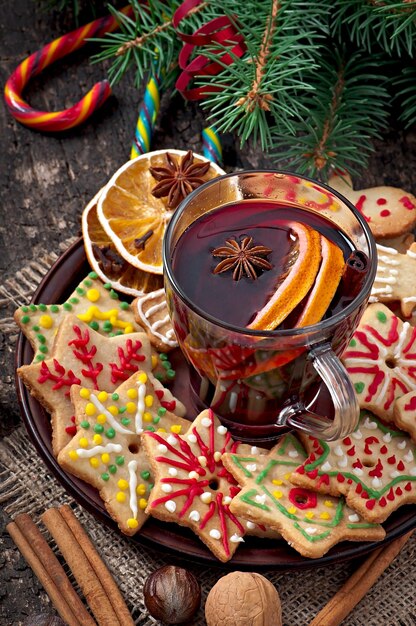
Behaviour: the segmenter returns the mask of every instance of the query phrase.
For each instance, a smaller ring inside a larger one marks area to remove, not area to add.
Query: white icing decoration
[[[334,454],[337,456],[342,457],[344,456],[344,452],[341,447],[340,445],[337,445],[334,450]]]
[[[173,500],[169,500],[165,502],[165,507],[168,511],[172,513],[176,511],[176,504]]]
[[[177,445],[178,441],[176,438],[173,434],[170,434],[167,439],[167,442],[171,445],[173,446]]]
[[[251,454],[254,455],[258,454],[258,447],[256,446],[252,446],[251,449]]]
[[[414,259],[416,259],[416,254],[415,252],[410,250],[409,248],[406,252],[406,254],[410,257]]]
[[[105,415],[107,421],[114,430],[122,434],[134,434],[134,431],[128,429],[122,426],[106,408],[98,399],[95,395],[91,393],[89,398],[92,403],[99,412]]]
[[[219,540],[221,537],[222,536],[221,533],[218,529],[211,529],[209,532],[210,537],[214,539]]]
[[[322,465],[321,470],[325,472],[330,470],[332,466],[331,465],[329,462],[330,461],[327,461]]]
[[[110,443],[105,445],[99,445],[89,449],[85,449],[81,448],[76,450],[77,454],[80,458],[90,458],[96,455],[104,453],[118,452],[122,452],[122,445],[118,444]]]
[[[288,456],[292,458],[296,458],[300,455],[299,454],[297,450],[291,450],[288,452]]]
[[[316,533],[317,532],[317,528],[315,527],[306,527],[305,530],[306,533],[310,535],[312,535]]]
[[[230,542],[233,543],[237,543],[244,542],[244,538],[236,534],[234,534],[230,536]]]
[[[157,449],[162,453],[166,453],[168,450],[167,446],[163,444],[158,444]]]
[[[377,243],[376,245],[377,251],[379,251],[389,253],[393,255],[397,255],[398,253],[398,251],[394,248],[388,247]]]
[[[364,427],[370,430],[374,430],[378,428],[377,422],[371,420],[367,417],[365,420],[364,425]]]
[[[198,455],[198,460],[199,464],[203,467],[206,467],[207,465],[207,459],[204,455],[200,455],[199,457]]]
[[[163,333],[157,331],[163,326],[168,325],[170,326],[170,319],[168,313],[163,318],[152,323],[150,321],[150,317],[155,313],[167,309],[166,302],[164,299],[164,288],[151,292],[145,296],[138,299],[137,302],[137,312],[144,325],[148,327],[153,334],[162,341],[162,343],[171,347],[175,347],[178,345],[173,328],[168,328],[164,335]],[[163,298],[162,302],[152,306],[146,312],[142,309],[144,303],[160,297]]]
[[[363,469],[358,467],[354,467],[353,469],[352,467],[352,472],[358,476],[362,476],[364,473]]]
[[[386,444],[387,443],[391,442],[392,438],[391,434],[388,432],[383,436],[383,440]]]
[[[247,529],[251,530],[255,529],[256,525],[252,522],[251,521],[247,521],[246,524]]]
[[[192,443],[196,443],[197,441],[197,437],[192,433],[188,435],[187,436],[188,441]]]
[[[223,505],[228,505],[232,502],[232,498],[229,496],[224,496],[222,502]]]
[[[193,521],[198,522],[200,519],[200,513],[196,510],[192,510],[189,515],[189,519],[190,519]]]
[[[359,522],[360,520],[360,518],[358,514],[352,514],[348,516],[349,521],[353,523]]]
[[[264,504],[266,500],[266,494],[261,494],[263,495],[256,495],[255,497],[255,501],[260,504]]]
[[[172,477],[176,477],[178,473],[176,468],[174,467],[170,467],[168,470],[168,474]]]
[[[137,495],[136,491],[137,485],[137,476],[136,472],[137,468],[137,461],[133,460],[128,463],[129,479],[129,491],[130,495],[129,504],[134,519],[137,519],[138,508],[137,507]]]
[[[372,480],[372,485],[374,488],[378,488],[382,486],[382,482],[378,477],[374,477]]]
[[[161,490],[166,493],[170,493],[172,490],[173,489],[171,485],[167,483],[163,483],[161,486]]]
[[[412,450],[410,448],[404,457],[403,457],[405,461],[409,463],[410,462],[414,461],[414,455]]]
[[[397,443],[397,447],[401,450],[404,450],[402,449],[406,448],[407,444],[406,440],[403,440]]]
[[[234,391],[233,390],[230,394],[229,401],[229,410],[232,412],[230,413],[234,413],[237,405],[238,398],[238,394]]]
[[[145,411],[145,404],[146,386],[143,382],[138,385],[138,392],[137,409],[135,419],[135,429],[137,434],[143,432],[143,415]]]
[[[354,439],[359,440],[361,440],[363,436],[360,430],[358,429],[351,434],[351,435]]]
[[[400,471],[394,470],[390,473],[390,477],[393,478],[395,478],[401,475]]]
[[[246,465],[246,469],[250,472],[255,472],[257,468],[257,466],[254,462],[253,464],[248,464]]]
[[[416,467],[412,467],[414,468],[411,468],[409,473],[411,474],[409,475],[416,476]]]
[[[209,504],[212,500],[212,496],[211,492],[204,492],[200,495],[200,499],[206,504]]]
[[[337,462],[338,467],[343,468],[347,467],[348,463],[348,459],[347,456],[344,455],[343,458],[339,459]]]
[[[215,461],[218,462],[220,461],[222,457],[222,453],[219,451],[215,451],[213,456]]]
[[[225,435],[227,432],[227,428],[225,426],[221,425],[220,424],[217,428],[217,433],[221,435]]]
[[[201,421],[202,426],[207,427],[211,426],[212,422],[210,418],[206,417],[203,417]]]
[[[190,479],[197,479],[199,478],[199,474],[195,471],[190,471],[188,475]]]

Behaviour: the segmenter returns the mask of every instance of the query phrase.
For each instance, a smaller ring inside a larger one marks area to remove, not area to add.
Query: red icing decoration
[[[380,214],[381,217],[387,217],[391,215],[391,212],[389,210],[385,209],[381,211]]]
[[[315,479],[317,477],[318,473],[318,469],[314,469],[314,470],[307,472],[307,476],[312,479]]]
[[[382,478],[383,466],[379,458],[377,462],[377,463],[373,469],[369,471],[369,476],[376,477],[380,478],[381,476]]]
[[[396,459],[395,455],[393,455],[387,458],[387,462],[392,465],[396,463]]]
[[[381,497],[379,501],[379,505],[384,508],[387,504],[386,498],[384,496],[382,497]]]
[[[322,474],[317,482],[317,487],[318,487],[322,484],[329,485],[329,475],[327,474]]]
[[[378,200],[377,198],[376,204],[382,206],[380,205],[385,205],[387,202],[388,201],[384,198],[380,198]]]
[[[122,347],[118,347],[119,366],[115,363],[110,363],[111,373],[111,379],[113,383],[115,383],[120,380],[125,381],[135,372],[139,369],[138,363],[145,361],[145,356],[139,353],[140,348],[142,347],[142,343],[138,340],[133,343],[132,339],[127,339],[124,351]]]
[[[395,498],[393,488],[390,488],[390,489],[387,495],[387,499],[390,501],[394,501]]]
[[[366,502],[366,508],[370,510],[372,510],[374,507],[376,503],[376,501],[375,499],[371,499]]]
[[[397,487],[396,490],[396,492],[395,492],[397,496],[401,496],[403,493],[402,489],[399,487]]]
[[[367,198],[364,194],[360,196],[355,205],[358,211],[362,212],[363,210],[363,206]]]
[[[404,487],[405,490],[407,491],[411,491],[412,489],[412,485],[409,481]]]
[[[295,470],[297,474],[298,473],[301,474],[305,474],[305,470],[304,466],[301,466]]]
[[[42,384],[49,380],[53,381],[55,383],[52,388],[54,390],[58,390],[65,386],[69,389],[65,391],[65,395],[69,397],[70,387],[74,384],[81,384],[81,381],[70,369],[67,373],[65,369],[56,359],[53,359],[54,368],[56,373],[54,374],[50,371],[48,366],[45,361],[41,361],[40,373],[37,381]]]
[[[379,439],[373,436],[372,436],[365,438],[365,448],[364,450],[365,454],[371,455],[372,453],[372,451],[369,446],[374,443],[379,443]]]
[[[84,330],[84,335],[78,326],[74,325],[73,330],[78,339],[71,340],[68,344],[68,346],[74,346],[73,353],[75,357],[88,367],[86,369],[82,369],[81,372],[84,377],[91,380],[95,390],[99,390],[98,383],[98,377],[103,369],[103,364],[98,362],[94,366],[93,359],[97,352],[97,347],[93,344],[89,350],[88,345],[90,341],[90,335],[88,329]]]
[[[386,445],[382,445],[380,449],[380,453],[385,454],[388,452],[388,449]]]
[[[347,437],[343,439],[343,444],[347,445],[345,446],[350,446],[352,442],[351,443],[351,438],[349,437]]]
[[[342,474],[338,473],[337,476],[337,481],[343,483],[345,481],[345,477]]]
[[[73,436],[77,433],[77,429],[75,425],[71,425],[66,427],[65,430],[68,435]]]
[[[412,202],[409,197],[405,196],[404,196],[398,200],[400,201],[406,209],[411,210],[415,208],[415,206]]]
[[[362,483],[357,483],[356,488],[356,490],[355,490],[357,494],[360,494],[362,492],[363,488],[361,484]]]
[[[352,465],[353,468],[362,468],[363,466],[360,460],[361,459],[357,459]]]
[[[303,510],[311,508],[315,508],[317,504],[317,494],[309,490],[301,488],[292,488],[289,492],[288,497],[291,503],[301,510]]]
[[[405,467],[405,466],[402,460],[401,459],[397,465],[397,470],[400,471],[404,471]]]
[[[405,410],[416,410],[416,394],[415,394],[411,396],[409,401],[404,407]]]
[[[349,449],[348,449],[346,453],[350,456],[354,456],[355,454],[355,447],[354,445]]]

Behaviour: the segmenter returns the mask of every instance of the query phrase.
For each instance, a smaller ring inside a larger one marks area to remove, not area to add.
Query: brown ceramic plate
[[[304,569],[358,557],[407,532],[416,526],[416,507],[407,506],[401,508],[391,516],[384,525],[387,532],[386,538],[381,542],[366,543],[343,542],[331,549],[324,557],[317,559],[306,559],[289,547],[283,540],[273,541],[265,539],[247,538],[228,565],[231,569],[242,568]],[[39,453],[47,465],[72,497],[106,525],[117,530],[116,525],[105,509],[97,491],[87,484],[62,470],[52,454],[50,420],[48,414],[28,392],[21,380],[17,378],[16,383],[22,416],[29,434]],[[60,303],[66,299],[90,269],[87,263],[81,238],[60,257],[42,281],[33,298],[33,303]],[[144,543],[166,551],[172,551],[189,559],[208,562],[212,565],[221,565],[195,536],[192,532],[178,525],[165,523],[150,519],[138,534],[131,539],[125,539]],[[178,350],[170,354],[173,365],[177,372],[176,378],[171,387],[174,394],[189,407],[189,374],[182,353]],[[24,336],[20,333],[16,354],[16,366],[31,363],[33,356],[32,348]]]

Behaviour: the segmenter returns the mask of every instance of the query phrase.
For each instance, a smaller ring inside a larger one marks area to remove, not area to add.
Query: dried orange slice
[[[321,253],[322,259],[318,274],[313,287],[308,296],[302,312],[296,323],[295,327],[305,327],[317,323],[322,319],[330,304],[335,294],[341,279],[345,265],[344,257],[342,251],[337,245],[321,235]]]
[[[275,330],[282,322],[305,297],[313,285],[319,269],[321,258],[320,236],[318,232],[310,227],[296,222],[291,222],[288,227],[297,235],[297,257],[287,276],[267,303],[257,314],[253,321],[249,324],[247,328],[258,330]]]
[[[100,223],[122,257],[136,268],[156,274],[162,274],[162,242],[166,227],[173,213],[173,209],[168,208],[168,197],[156,198],[151,192],[159,183],[150,173],[149,168],[159,169],[166,166],[166,153],[173,155],[175,159],[182,159],[188,153],[178,150],[162,150],[141,155],[135,159],[124,164],[113,176],[103,190],[97,205],[97,213]],[[206,181],[226,173],[214,163],[210,163],[209,169],[201,178]],[[204,157],[194,154],[194,163],[208,162]]]
[[[105,283],[110,283],[113,289],[132,296],[140,296],[148,292],[162,287],[163,281],[161,276],[142,271],[132,266],[120,256],[114,245],[102,227],[97,216],[97,204],[101,191],[89,202],[82,214],[82,229],[85,249],[88,260],[92,268]]]

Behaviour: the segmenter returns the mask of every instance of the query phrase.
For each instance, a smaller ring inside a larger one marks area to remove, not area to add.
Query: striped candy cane
[[[222,147],[219,135],[214,126],[205,128],[202,132],[202,136],[203,146],[202,145],[203,154],[206,158],[221,166],[223,157],[222,152]]]
[[[132,159],[149,151],[153,132],[160,106],[160,79],[157,75],[153,75],[148,81],[145,92],[143,101],[139,109],[139,113],[135,131],[135,136],[132,145],[130,157]]]
[[[107,16],[96,20],[56,39],[28,57],[19,65],[9,78],[6,84],[4,93],[6,104],[10,112],[17,121],[34,129],[51,132],[63,131],[74,127],[82,123],[96,110],[102,105],[111,93],[111,88],[107,80],[96,83],[88,93],[74,106],[65,110],[53,112],[34,110],[22,97],[22,92],[31,78],[39,74],[42,70],[56,61],[79,49],[86,44],[89,38],[100,36],[117,29],[119,25],[114,16]],[[128,15],[132,15],[132,7],[127,7],[122,11]]]

